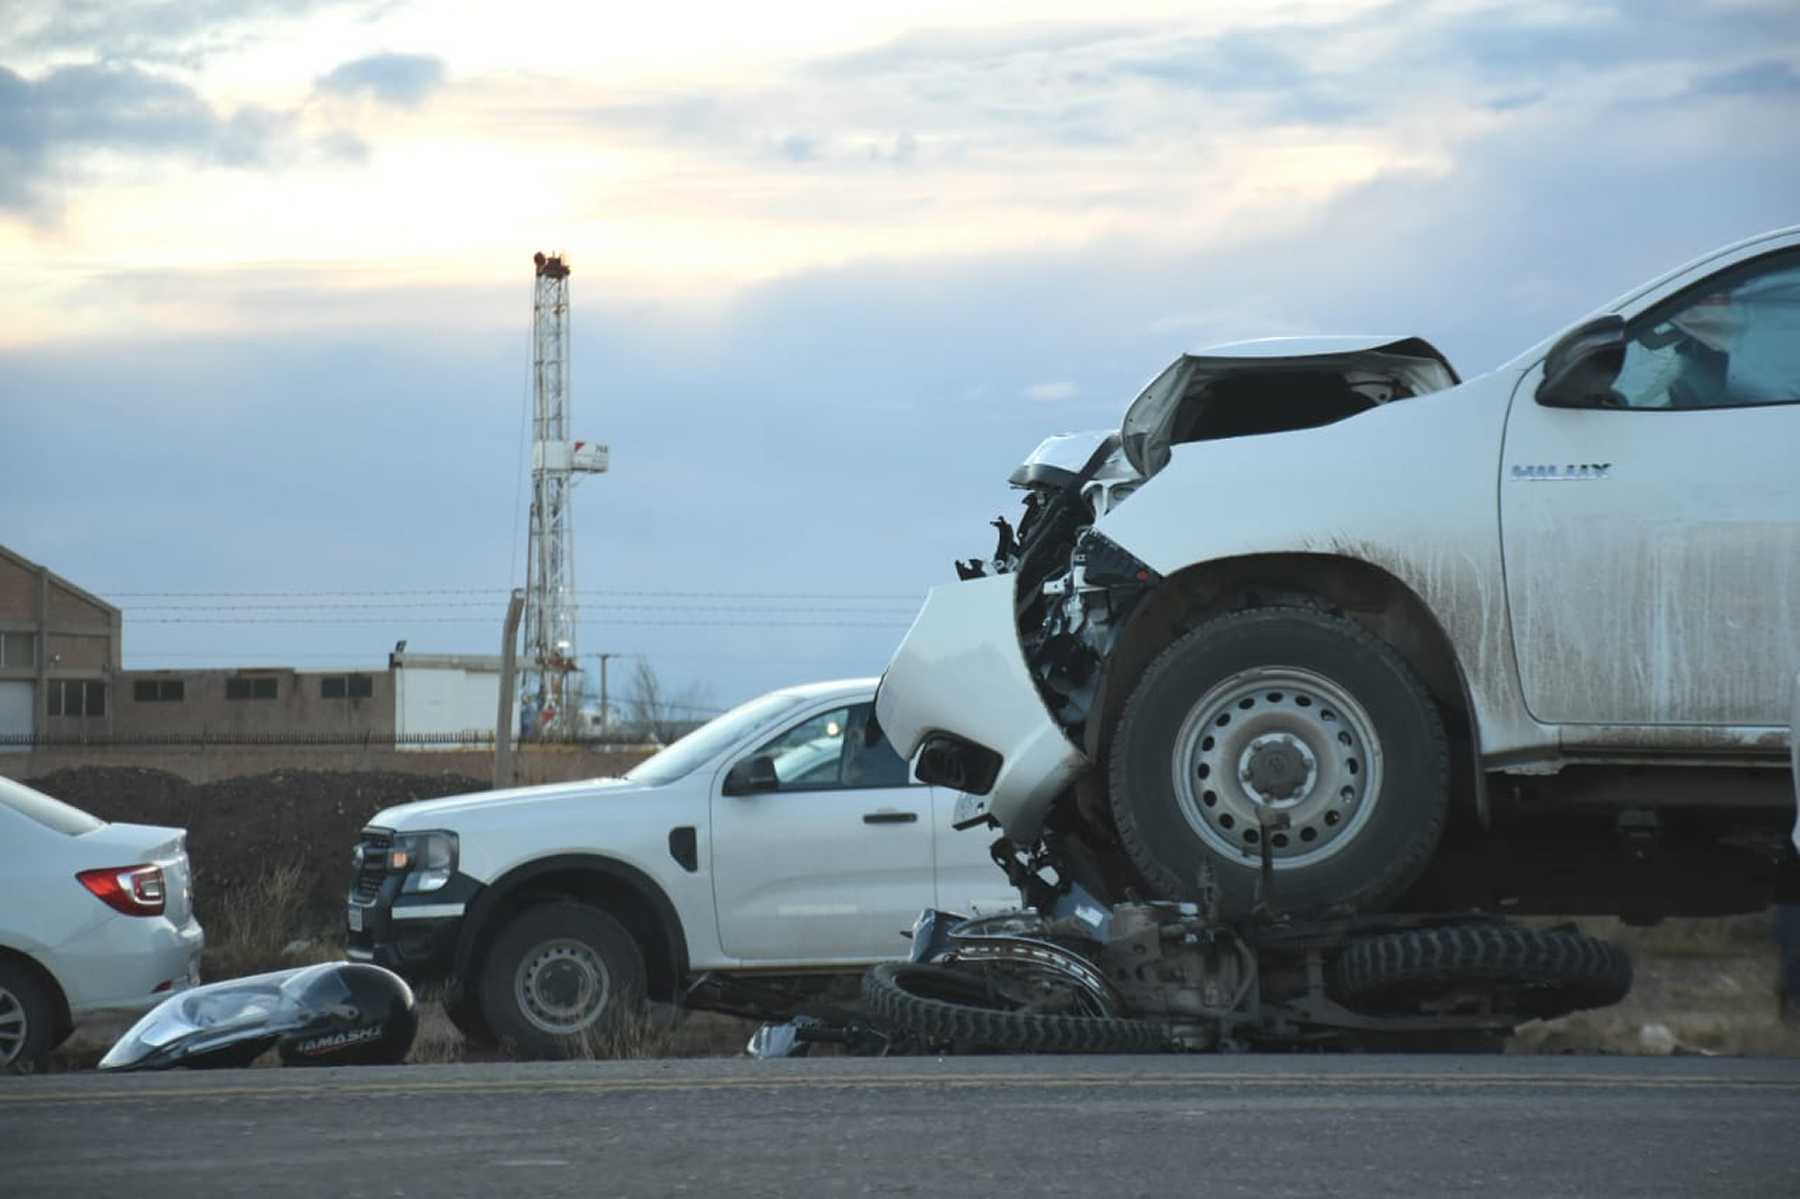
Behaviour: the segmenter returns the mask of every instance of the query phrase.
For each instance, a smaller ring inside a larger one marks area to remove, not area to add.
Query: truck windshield
[[[729,711],[683,737],[628,772],[625,778],[659,787],[684,777],[729,747],[767,727],[802,702],[800,697],[775,692],[751,700]]]

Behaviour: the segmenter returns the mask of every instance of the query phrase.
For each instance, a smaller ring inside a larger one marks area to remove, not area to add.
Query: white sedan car
[[[14,781],[0,777],[0,1071],[36,1069],[77,1024],[100,1011],[141,1011],[198,982],[203,933],[193,913],[185,830],[105,821]]]

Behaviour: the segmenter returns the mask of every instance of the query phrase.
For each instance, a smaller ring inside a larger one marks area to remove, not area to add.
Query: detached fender
[[[1057,796],[1089,766],[1086,758],[1054,721],[1038,693],[1019,644],[1014,612],[1014,576],[1006,573],[935,587],[888,666],[875,699],[878,722],[897,752],[910,759],[931,734],[948,733],[999,758],[998,770],[986,779],[986,809],[1015,841],[1028,844],[1038,836],[1045,814]],[[922,758],[920,778],[949,788],[970,785],[964,780],[930,775]]]
[[[659,957],[667,964],[670,986],[677,986],[688,973],[690,959],[684,928],[676,907],[661,887],[639,868],[601,855],[579,853],[554,855],[533,860],[511,869],[484,888],[469,905],[459,933],[452,974],[460,986],[466,986],[477,961],[518,897],[540,887],[550,887],[582,899],[600,895],[615,905],[623,899],[635,905],[635,911],[613,912],[634,934],[653,943],[645,944],[646,958]]]

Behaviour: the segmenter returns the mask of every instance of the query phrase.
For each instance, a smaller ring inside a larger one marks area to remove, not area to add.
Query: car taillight
[[[156,864],[95,869],[81,872],[75,876],[90,892],[115,910],[130,916],[153,916],[163,914],[165,907],[165,882],[162,868]]]

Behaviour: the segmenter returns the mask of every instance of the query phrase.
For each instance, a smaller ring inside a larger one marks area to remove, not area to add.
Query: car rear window
[[[5,806],[50,829],[71,836],[77,836],[105,827],[105,822],[77,808],[9,779],[0,778],[0,804]]]

